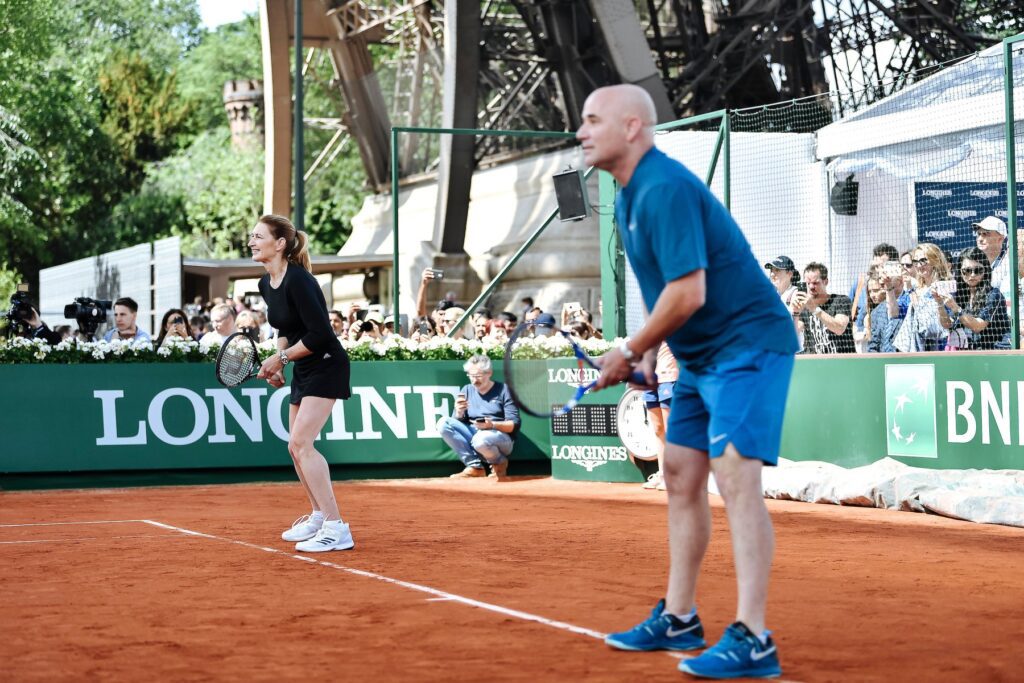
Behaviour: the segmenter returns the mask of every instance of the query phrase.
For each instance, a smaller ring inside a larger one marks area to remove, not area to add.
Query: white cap
[[[989,216],[980,222],[971,224],[974,231],[981,230],[996,232],[1005,237],[1007,236],[1007,228],[1005,222],[995,216]]]

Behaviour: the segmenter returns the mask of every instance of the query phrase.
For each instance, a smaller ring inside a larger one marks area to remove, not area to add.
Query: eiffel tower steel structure
[[[307,174],[327,164],[347,137],[356,142],[371,190],[384,191],[390,181],[388,131],[391,126],[574,131],[587,93],[603,85],[630,81],[644,87],[655,99],[660,121],[720,109],[765,105],[833,91],[830,116],[863,107],[899,88],[923,68],[960,58],[1024,28],[1024,3],[1017,0],[615,0],[303,0],[303,45],[309,45],[305,77],[320,79],[337,93],[338,118],[306,122],[337,131]],[[441,188],[437,218],[443,252],[461,252],[471,176],[476,168],[541,150],[546,143],[522,138],[406,135],[402,141],[399,175],[404,180],[435,173]],[[290,160],[289,139],[281,108],[288,105],[287,51],[295,0],[261,0],[268,138],[267,207],[286,208],[288,176],[269,167]],[[280,138],[272,143],[275,117]]]

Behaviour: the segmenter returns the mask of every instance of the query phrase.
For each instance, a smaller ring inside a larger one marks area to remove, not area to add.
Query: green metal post
[[[1017,238],[1017,192],[1015,168],[1015,118],[1013,98],[1013,62],[1012,47],[1014,43],[1024,41],[1024,33],[1004,40],[1004,89],[1006,117],[1005,126],[1007,170],[1008,230],[1008,243],[1007,254],[1010,276],[1011,348],[1020,349],[1020,328],[1021,322],[1019,312],[1019,290],[1018,285],[1020,275],[1016,256],[1019,246]]]
[[[606,338],[625,337],[624,268],[624,255],[614,218],[615,182],[610,173],[602,171],[599,175],[599,222],[601,274],[602,326]]]
[[[727,134],[726,129],[728,117],[724,116],[720,125],[715,145],[710,163],[705,178],[705,184],[710,187],[716,170],[719,157]]]
[[[394,329],[401,335],[401,321],[399,309],[400,293],[399,284],[400,280],[399,273],[399,195],[398,138],[398,130],[392,127],[391,134],[391,184],[392,206],[393,252],[392,266],[393,272],[392,283],[392,314],[394,318]]]
[[[723,114],[722,126],[724,134],[724,202],[727,209],[731,210],[731,125],[728,111],[726,110]]]

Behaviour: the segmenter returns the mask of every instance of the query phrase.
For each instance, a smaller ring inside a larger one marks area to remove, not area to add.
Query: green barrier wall
[[[254,381],[230,391],[216,384],[209,364],[100,364],[92,365],[0,365],[0,405],[4,437],[0,450],[0,474],[35,473],[289,467],[286,447],[288,392]],[[890,456],[912,465],[942,469],[984,468],[1024,470],[1024,354],[935,354],[798,359],[789,396],[781,454],[794,460],[823,460],[849,468]],[[317,445],[333,464],[372,465],[456,462],[433,428],[440,417],[450,414],[457,389],[466,381],[459,361],[382,361],[353,363],[353,398],[338,404]],[[549,423],[525,416],[512,461],[549,461],[556,478],[608,481],[640,481],[640,475],[614,436],[552,436]],[[536,361],[538,381],[546,382],[553,402],[567,399],[578,379],[572,360]],[[594,398],[605,404],[617,402],[620,389],[603,391]]]
[[[781,455],[794,460],[821,460],[847,467],[861,466],[889,456],[913,466],[940,469],[1024,469],[1024,355],[1017,353],[940,353],[902,356],[875,355],[846,358],[798,358],[786,409]]]
[[[290,466],[287,447],[288,388],[277,390],[258,380],[229,391],[216,383],[210,364],[101,364],[93,365],[0,365],[0,412],[4,417],[5,442],[0,447],[0,473],[23,473]],[[318,449],[334,464],[380,464],[458,460],[438,436],[434,426],[442,416],[450,415],[457,389],[467,382],[461,362],[383,361],[353,363],[353,398],[338,403],[318,442]],[[545,421],[526,418],[513,455],[515,460],[546,460],[549,428]]]

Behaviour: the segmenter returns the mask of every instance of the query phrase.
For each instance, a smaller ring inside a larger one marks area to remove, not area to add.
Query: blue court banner
[[[955,254],[976,243],[971,226],[989,216],[996,216],[1008,223],[1006,182],[919,182],[914,184],[914,197],[916,212],[918,241],[934,243],[942,249]],[[1017,183],[1018,207],[1024,199],[1024,183]],[[1024,221],[1024,208],[1017,208],[1018,224]]]

